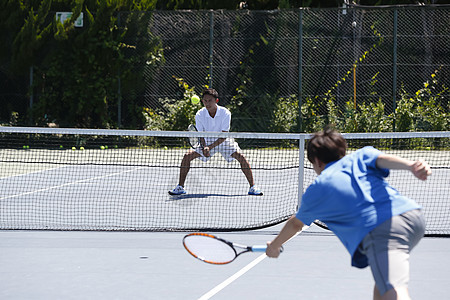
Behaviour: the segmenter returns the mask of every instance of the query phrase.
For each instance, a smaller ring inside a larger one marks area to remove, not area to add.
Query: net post
[[[300,206],[303,192],[304,172],[304,158],[306,134],[300,134],[299,141],[299,164],[298,185],[298,207]]]

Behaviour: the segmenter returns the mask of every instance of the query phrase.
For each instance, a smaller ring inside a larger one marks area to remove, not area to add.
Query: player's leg
[[[231,154],[231,156],[239,162],[241,166],[241,169],[245,176],[250,186],[249,194],[252,195],[263,195],[262,191],[259,190],[255,185],[252,170],[250,165],[244,155],[237,151]]]
[[[403,287],[395,288],[391,289],[383,294],[383,296],[382,297],[380,293],[375,284],[374,290],[374,294],[373,299],[376,300],[411,300],[407,287]]]
[[[252,171],[249,163],[245,157],[240,153],[238,152],[234,152],[231,156],[239,162],[241,166],[241,169],[245,176],[250,186],[252,186],[254,185],[254,181]]]
[[[425,221],[420,210],[412,210],[401,215],[393,217],[376,228],[372,231],[363,239],[362,246],[363,251],[366,255],[376,284],[373,295],[373,299],[410,299],[408,291],[409,273],[409,259],[410,253],[423,236],[425,228]]]
[[[187,175],[190,169],[190,165],[191,161],[201,156],[200,154],[193,150],[189,150],[184,156],[181,163],[179,178],[179,185],[184,186]]]
[[[249,163],[245,157],[240,151],[239,144],[233,140],[235,139],[229,139],[227,138],[224,142],[213,150],[220,152],[224,158],[229,162],[236,160],[240,163],[241,169],[245,176],[250,186],[248,194],[251,195],[257,195],[259,196],[264,194],[255,186],[252,170]]]
[[[179,175],[179,182],[177,186],[171,191],[169,191],[170,196],[171,195],[178,195],[185,194],[184,186],[188,173],[190,169],[190,165],[191,161],[201,156],[200,154],[193,150],[189,150],[184,156],[181,163]]]

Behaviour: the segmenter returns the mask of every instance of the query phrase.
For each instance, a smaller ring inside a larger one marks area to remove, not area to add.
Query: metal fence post
[[[121,128],[122,109],[121,104],[122,106],[121,84],[121,76],[120,69],[120,65],[119,63],[118,76],[118,89],[117,94],[118,92],[117,106],[118,104],[117,113],[118,113],[117,120],[117,127],[120,128]],[[122,13],[118,12],[118,16],[117,23],[118,29],[120,32],[120,18],[121,14]]]
[[[303,122],[301,110],[302,106],[302,96],[303,98],[302,91],[302,56],[303,28],[302,24],[303,18],[303,9],[299,7],[299,23],[298,44],[298,77],[298,109],[299,115],[298,119],[299,127],[299,132],[302,132],[303,127],[302,124]]]
[[[34,73],[34,68],[35,67],[31,66],[29,72],[29,88],[30,92],[29,105],[30,114],[29,115],[29,121],[31,125],[33,121],[32,114],[31,110],[32,110],[34,99],[34,94],[33,87],[34,81],[33,77]]]
[[[209,85],[210,89],[212,87],[213,77],[213,50],[214,30],[214,11],[212,10],[210,10],[210,32],[209,55],[209,66],[210,70],[209,75]]]
[[[29,108],[31,109],[33,105],[34,96],[33,89],[33,76],[34,70],[33,66],[31,66],[29,72],[29,85],[30,91]]]
[[[392,90],[393,96],[393,130],[395,133],[396,129],[396,104],[397,82],[397,34],[398,16],[398,12],[397,8],[394,9],[393,36],[393,92]]]

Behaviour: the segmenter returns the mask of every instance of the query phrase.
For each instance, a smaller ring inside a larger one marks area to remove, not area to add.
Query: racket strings
[[[203,261],[215,264],[223,264],[228,263],[235,259],[236,253],[234,249],[229,245],[223,241],[214,237],[198,235],[186,236],[183,242],[186,249],[190,254],[199,259]]]
[[[189,137],[189,142],[192,148],[199,148],[200,146],[200,138],[196,137]],[[195,125],[191,124],[188,127],[188,131],[196,132],[198,131]]]

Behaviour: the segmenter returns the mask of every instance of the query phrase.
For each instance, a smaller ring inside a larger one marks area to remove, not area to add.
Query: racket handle
[[[267,248],[267,245],[255,245],[251,247],[253,252],[265,252]]]

